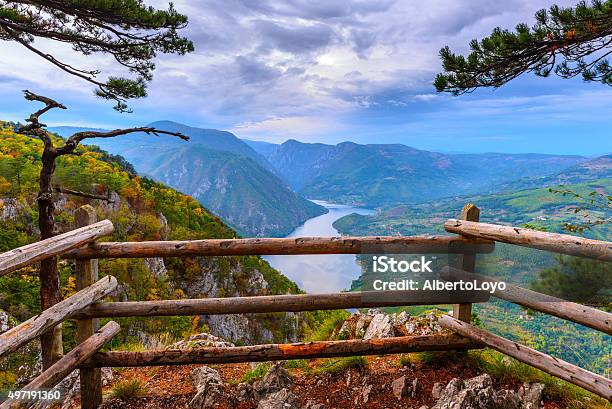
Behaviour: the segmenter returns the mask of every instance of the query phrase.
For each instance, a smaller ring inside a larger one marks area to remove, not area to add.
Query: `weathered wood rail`
[[[577,323],[606,333],[612,336],[612,314],[605,311],[554,297],[540,293],[511,284],[506,284],[506,289],[497,291],[492,296],[521,305],[525,307]],[[500,281],[493,278],[470,273],[449,267],[444,267],[440,277],[448,281],[465,280],[481,282],[492,282],[497,283]]]
[[[0,335],[0,357],[15,351],[21,346],[43,334],[67,318],[101,298],[107,295],[115,289],[117,285],[117,280],[111,276],[107,276],[94,284],[78,292],[72,296],[55,305],[36,316],[8,330]]]
[[[28,265],[63,254],[72,249],[74,249],[108,234],[114,230],[111,221],[106,220],[74,230],[42,241],[37,242],[0,254],[0,276],[3,276]]]
[[[67,376],[87,361],[92,355],[98,351],[120,331],[119,325],[115,321],[110,321],[104,327],[82,342],[23,388],[24,391],[34,391],[51,388],[60,382]],[[25,407],[28,400],[7,400],[0,405],[0,409]]]
[[[487,331],[445,315],[438,320],[441,325],[469,338],[482,343],[496,350],[548,373],[586,389],[607,399],[612,401],[612,381],[600,375],[591,372],[559,359],[550,356],[518,343],[493,334]]]
[[[172,257],[209,256],[270,255],[346,254],[415,254],[442,253],[446,254],[471,253],[491,253],[494,249],[494,241],[450,236],[423,236],[393,237],[321,237],[275,238],[222,239],[183,241],[107,242],[95,244],[65,253],[63,257],[79,259],[122,258]]]
[[[77,319],[77,347],[25,387],[30,389],[51,388],[75,368],[80,368],[82,408],[94,409],[102,402],[100,368],[108,366],[145,366],[249,362],[415,352],[436,350],[471,349],[490,347],[608,399],[612,398],[612,381],[593,373],[470,325],[472,302],[486,302],[489,294],[463,301],[447,291],[391,291],[382,297],[375,291],[329,294],[280,295],[272,296],[120,302],[99,302],[117,286],[116,279],[108,276],[98,280],[97,259],[167,257],[324,254],[457,254],[457,264],[442,271],[441,278],[450,281],[468,278],[483,282],[495,280],[475,274],[477,254],[492,252],[497,241],[605,261],[612,261],[612,243],[479,222],[480,211],[475,205],[465,205],[459,220],[448,220],[444,229],[460,236],[358,237],[263,239],[227,239],[117,243],[113,242],[95,243],[96,239],[113,231],[110,221],[96,222],[93,208],[85,206],[76,212],[77,230],[0,255],[0,276],[41,260],[59,256],[76,260],[77,293],[39,315],[0,335],[0,356],[11,352],[67,319]],[[105,317],[131,317],[289,312],[434,304],[454,304],[453,317],[445,316],[440,319],[440,324],[456,333],[436,335],[365,340],[326,341],[309,343],[257,345],[241,347],[133,352],[116,351],[100,352],[100,348],[120,331],[118,325],[112,321],[98,331],[98,319]],[[611,314],[575,303],[561,300],[508,284],[505,290],[496,292],[493,296],[612,334]],[[5,401],[0,408],[14,407],[18,403]]]
[[[564,234],[545,232],[525,228],[482,223],[453,219],[447,221],[444,225],[446,231],[459,234],[477,239],[485,239],[533,248],[568,255],[592,258],[604,261],[612,261],[612,242],[596,240]]]
[[[171,350],[136,352],[128,352],[116,351],[95,353],[84,366],[103,367],[163,366],[168,365],[205,364],[275,361],[281,360],[340,357],[360,355],[374,355],[461,349],[475,349],[482,348],[482,344],[454,334],[446,335],[433,335],[376,339],[365,340],[361,339],[338,341],[322,341],[305,343],[285,344],[269,344],[238,347],[211,347],[180,350]]]
[[[73,315],[72,318],[94,318],[148,316],[179,316],[233,314],[287,312],[385,307],[407,306],[412,305],[428,305],[451,304],[462,298],[460,293],[455,294],[448,291],[434,291],[407,290],[403,291],[388,291],[383,298],[379,291],[350,292],[331,294],[312,294],[217,298],[122,302],[103,302],[93,304]],[[487,301],[489,297],[487,293],[480,294],[476,297],[471,294],[464,294],[463,299],[468,298],[481,302]]]

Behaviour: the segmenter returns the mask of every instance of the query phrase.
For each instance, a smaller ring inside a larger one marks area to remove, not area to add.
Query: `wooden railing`
[[[457,268],[445,268],[440,276],[447,281],[468,278],[483,281],[495,281],[474,273],[477,253],[492,253],[496,241],[606,261],[612,260],[612,243],[519,228],[479,223],[479,209],[473,205],[465,205],[460,220],[449,220],[445,225],[446,230],[461,236],[361,237],[261,239],[237,239],[111,243],[95,243],[96,239],[113,231],[110,221],[96,222],[93,208],[85,206],[77,210],[76,218],[79,228],[68,233],[5,253],[0,255],[0,276],[46,258],[59,256],[76,260],[77,293],[39,315],[0,335],[0,356],[6,355],[67,319],[77,319],[77,346],[24,388],[30,389],[51,388],[75,368],[80,368],[82,408],[96,408],[102,401],[100,367],[111,367],[227,363],[384,354],[490,347],[606,398],[612,400],[612,381],[606,378],[470,325],[472,302],[485,302],[488,297],[463,302],[448,292],[402,291],[387,292],[384,297],[372,297],[373,291],[330,294],[316,294],[126,302],[99,302],[118,285],[113,277],[108,276],[98,280],[97,258],[173,257],[298,254],[421,254],[436,253],[459,254]],[[104,317],[152,316],[286,312],[417,305],[454,304],[453,316],[441,316],[440,324],[456,333],[366,340],[353,340],[261,345],[239,347],[133,352],[99,352],[100,348],[119,331],[119,326],[112,321],[98,331],[98,319]],[[509,284],[504,291],[495,292],[493,296],[612,334],[612,314],[585,306],[557,299]],[[5,401],[0,408],[17,407],[21,402]]]

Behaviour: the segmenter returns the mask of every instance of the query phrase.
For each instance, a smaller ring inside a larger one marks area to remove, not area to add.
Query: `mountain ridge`
[[[477,154],[448,154],[423,150],[400,144],[359,144],[352,142],[344,142],[334,145],[318,143],[309,144],[289,139],[282,144],[272,146],[252,143],[253,148],[260,151],[274,166],[292,188],[302,195],[332,202],[370,207],[377,207],[403,203],[417,203],[438,198],[482,192],[496,188],[500,184],[515,179],[514,175],[537,176],[549,175],[588,160],[580,155],[551,155],[534,153],[522,154],[489,153]]]
[[[276,172],[266,159],[230,132],[211,129],[196,128],[170,121],[158,121],[148,125],[163,130],[182,133],[190,137],[189,142],[167,135],[153,135],[135,134],[117,138],[99,138],[91,140],[91,144],[99,145],[102,149],[124,156],[140,173],[161,181],[194,197],[225,220],[243,236],[284,236],[309,218],[326,213],[326,209],[303,198],[292,191]],[[51,127],[50,131],[75,132],[83,128]],[[225,170],[221,176],[213,170]],[[270,203],[270,198],[274,198],[276,203]],[[228,168],[227,163],[232,163],[232,169]]]

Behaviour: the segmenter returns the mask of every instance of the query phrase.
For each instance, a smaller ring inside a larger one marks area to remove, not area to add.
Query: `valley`
[[[170,129],[180,130],[193,136],[191,143],[137,135],[120,140],[100,141],[101,147],[126,156],[140,172],[188,193],[246,236],[297,236],[445,234],[442,225],[446,219],[457,217],[464,203],[476,203],[481,209],[481,221],[561,232],[565,223],[583,223],[584,214],[573,209],[589,207],[589,192],[609,192],[612,188],[612,156],[587,157],[534,154],[445,154],[420,150],[401,145],[361,145],[349,142],[336,145],[311,144],[290,140],[280,145],[239,139],[230,134],[217,131],[196,129],[173,123],[157,123]],[[504,302],[494,301],[474,308],[479,319],[495,332],[599,372],[607,368],[610,351],[605,347],[607,336],[540,314],[525,313],[520,307]],[[318,293],[360,289],[363,283],[361,257],[345,255],[320,255],[316,256],[267,256],[265,260],[308,292]],[[493,254],[478,257],[477,271],[528,287],[532,286],[541,271],[557,267],[560,261],[551,254],[499,244]],[[587,237],[608,240],[611,232],[608,222],[583,232]],[[589,217],[609,219],[609,208],[590,209]],[[406,308],[412,313],[427,311],[425,307]],[[612,285],[601,283],[606,292]],[[304,197],[320,199],[308,202]],[[544,339],[557,341],[542,344]]]
[[[213,212],[221,217],[242,236],[284,236],[306,220],[325,213],[325,209],[297,195],[276,175],[270,163],[246,144],[229,132],[191,127],[169,121],[160,121],[150,125],[167,131],[180,132],[190,137],[189,142],[165,136],[136,134],[114,139],[94,139],[92,143],[111,153],[124,156],[140,174],[151,177],[193,197]],[[66,136],[85,129],[72,127],[51,128],[60,135]]]

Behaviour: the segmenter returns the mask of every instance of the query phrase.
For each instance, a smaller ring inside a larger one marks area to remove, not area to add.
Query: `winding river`
[[[356,255],[299,255],[297,256],[265,256],[264,258],[275,268],[297,283],[302,289],[309,293],[322,293],[335,292],[349,288],[353,280],[359,277],[361,270],[356,263]],[[331,237],[340,235],[338,231],[333,227],[333,223],[340,218],[353,213],[365,215],[375,213],[371,210],[330,203],[317,200],[312,201],[327,208],[329,213],[309,219],[286,237]]]

